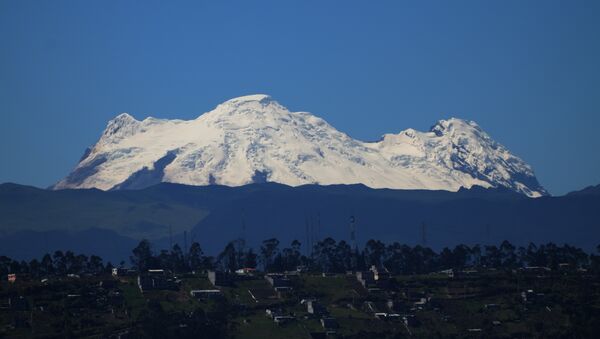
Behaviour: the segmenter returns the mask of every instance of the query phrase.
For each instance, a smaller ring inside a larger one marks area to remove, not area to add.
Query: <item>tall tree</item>
[[[201,269],[203,265],[203,258],[204,254],[198,242],[193,242],[190,247],[189,254],[188,253],[189,263],[190,265],[192,270]]]
[[[91,272],[98,273],[102,272],[104,269],[103,261],[101,257],[95,255],[91,255],[88,262],[88,268]]]
[[[181,248],[178,244],[174,244],[172,248],[170,254],[170,267],[171,265],[173,271],[177,271],[180,272],[185,271],[187,270],[187,266],[186,262],[185,257]]]
[[[243,267],[246,268],[256,268],[257,264],[257,254],[255,253],[254,252],[252,248],[250,248],[247,252],[244,258]]]
[[[367,262],[367,266],[375,265],[380,267],[384,259],[385,249],[385,244],[378,240],[371,239],[366,243],[365,248],[365,254]]]
[[[229,271],[233,271],[237,270],[238,266],[236,248],[233,242],[229,242],[224,249],[217,258],[217,263],[221,268],[221,269]]]
[[[56,273],[61,274],[65,274],[67,270],[67,266],[65,261],[65,257],[62,251],[58,250],[53,254],[53,261],[56,269]]]
[[[336,259],[336,271],[340,272],[344,272],[350,270],[354,270],[353,263],[353,258],[354,252],[349,244],[346,241],[342,240],[338,242],[335,255]]]
[[[342,260],[338,255],[338,246],[335,240],[329,237],[317,243],[314,247],[314,256],[315,264],[324,272],[341,272],[344,270],[344,266]]]
[[[45,274],[53,274],[54,272],[54,268],[52,258],[50,255],[51,254],[46,253],[43,257],[41,263],[41,269],[44,275]]]
[[[260,249],[260,257],[259,259],[265,271],[270,271],[274,269],[272,266],[273,260],[278,253],[279,240],[275,238],[264,240]]]
[[[506,240],[504,240],[501,244],[499,249],[501,257],[501,263],[503,267],[512,268],[516,267],[518,263],[516,251],[516,247]]]
[[[457,245],[454,249],[452,254],[453,258],[453,267],[460,269],[464,268],[470,260],[470,249],[468,246],[461,244],[462,245]]]
[[[148,269],[152,263],[152,252],[150,244],[148,240],[144,239],[139,243],[137,247],[132,250],[133,254],[130,258],[133,266],[137,268],[141,272],[142,272]]]

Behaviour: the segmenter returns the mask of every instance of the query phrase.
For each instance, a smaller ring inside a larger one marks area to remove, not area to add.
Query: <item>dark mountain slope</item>
[[[307,186],[293,187],[271,183],[235,187],[217,186],[189,186],[164,183],[141,190],[100,191],[96,190],[66,190],[52,191],[11,184],[0,185],[0,254],[29,258],[48,250],[72,248],[113,259],[124,258],[130,249],[126,247],[142,238],[151,239],[157,247],[168,246],[171,230],[174,241],[183,245],[183,232],[188,231],[188,241],[198,240],[207,253],[213,254],[222,249],[226,242],[242,236],[245,223],[245,238],[252,247],[268,237],[278,237],[285,245],[295,238],[306,244],[308,226],[312,238],[318,239],[329,236],[339,239],[348,239],[350,215],[356,216],[357,237],[361,243],[371,238],[413,244],[423,242],[421,226],[425,222],[425,240],[427,245],[436,248],[464,243],[497,243],[505,238],[516,244],[551,241],[576,245],[591,250],[600,243],[600,194],[571,194],[561,197],[546,197],[531,199],[506,189],[485,189],[477,187],[456,192],[416,190],[371,189],[362,185]],[[101,232],[102,236],[90,237],[88,232]]]

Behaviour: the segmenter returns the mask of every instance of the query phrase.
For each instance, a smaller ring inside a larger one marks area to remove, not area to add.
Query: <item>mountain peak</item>
[[[121,124],[125,123],[129,123],[137,121],[134,117],[129,114],[129,113],[124,112],[119,114],[108,123],[117,123]]]
[[[430,132],[432,132],[439,136],[449,133],[457,132],[463,132],[482,131],[478,124],[474,121],[457,118],[453,117],[445,120],[440,120],[434,125],[430,128]]]
[[[250,94],[252,95],[247,95],[233,98],[226,101],[227,102],[234,102],[253,101],[259,101],[270,100],[271,96],[264,94]]]
[[[128,136],[134,134],[138,131],[140,122],[127,113],[121,113],[114,118],[108,122],[107,126],[104,131],[101,140],[105,141],[109,140],[126,138]]]
[[[56,185],[57,188],[81,188],[120,189],[128,187],[140,188],[161,182],[201,185],[217,184],[235,186],[251,183],[275,182],[293,186],[308,184],[362,184],[375,188],[457,190],[462,187],[506,187],[529,196],[538,196],[547,194],[537,181],[529,165],[494,141],[475,122],[454,118],[439,121],[427,132],[408,129],[398,134],[387,134],[380,142],[365,142],[356,140],[337,130],[322,119],[306,112],[291,112],[267,95],[255,94],[230,99],[194,120],[168,120],[149,119],[138,121],[128,114],[122,114],[110,121],[99,142],[84,157],[72,173]]]
[[[226,101],[219,106],[226,105],[237,106],[245,104],[254,103],[258,103],[262,105],[267,105],[274,101],[269,95],[263,94],[252,94],[254,95],[249,95],[237,97],[230,99]]]
[[[277,130],[291,122],[297,120],[302,116],[308,117],[310,114],[290,112],[287,108],[283,106],[269,96],[259,94],[234,98],[220,104],[212,111],[202,114],[196,119],[200,123],[206,124],[224,131],[227,130],[236,130],[242,132],[247,130],[260,130],[265,131],[268,129]]]

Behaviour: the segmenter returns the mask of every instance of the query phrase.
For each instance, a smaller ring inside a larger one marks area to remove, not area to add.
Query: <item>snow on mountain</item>
[[[504,186],[532,197],[548,194],[538,183],[530,166],[493,140],[474,122],[454,118],[439,121],[427,133],[409,129],[396,134],[385,134],[380,142],[365,142],[356,140],[337,130],[322,119],[306,112],[291,112],[267,95],[251,95],[231,99],[193,120],[171,120],[147,118],[140,122],[125,112],[109,122],[99,141],[87,151],[75,169],[65,178],[55,185],[55,189],[71,188],[128,189],[142,188],[160,182],[169,182],[193,185],[219,184],[233,186],[270,181],[294,186],[306,184],[350,184],[361,183],[374,188],[458,190],[476,185],[487,187]]]

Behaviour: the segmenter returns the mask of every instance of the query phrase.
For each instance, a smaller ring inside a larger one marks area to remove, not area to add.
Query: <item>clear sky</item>
[[[40,1],[0,1],[0,180],[45,187],[69,173],[87,147],[96,141],[109,119],[121,112],[128,112],[139,119],[149,117],[191,119],[231,97],[266,92],[291,110],[311,111],[355,138],[370,140],[411,127],[424,131],[440,119],[454,116],[477,121],[490,135],[533,166],[540,182],[555,196],[600,182],[600,1],[307,1]]]

